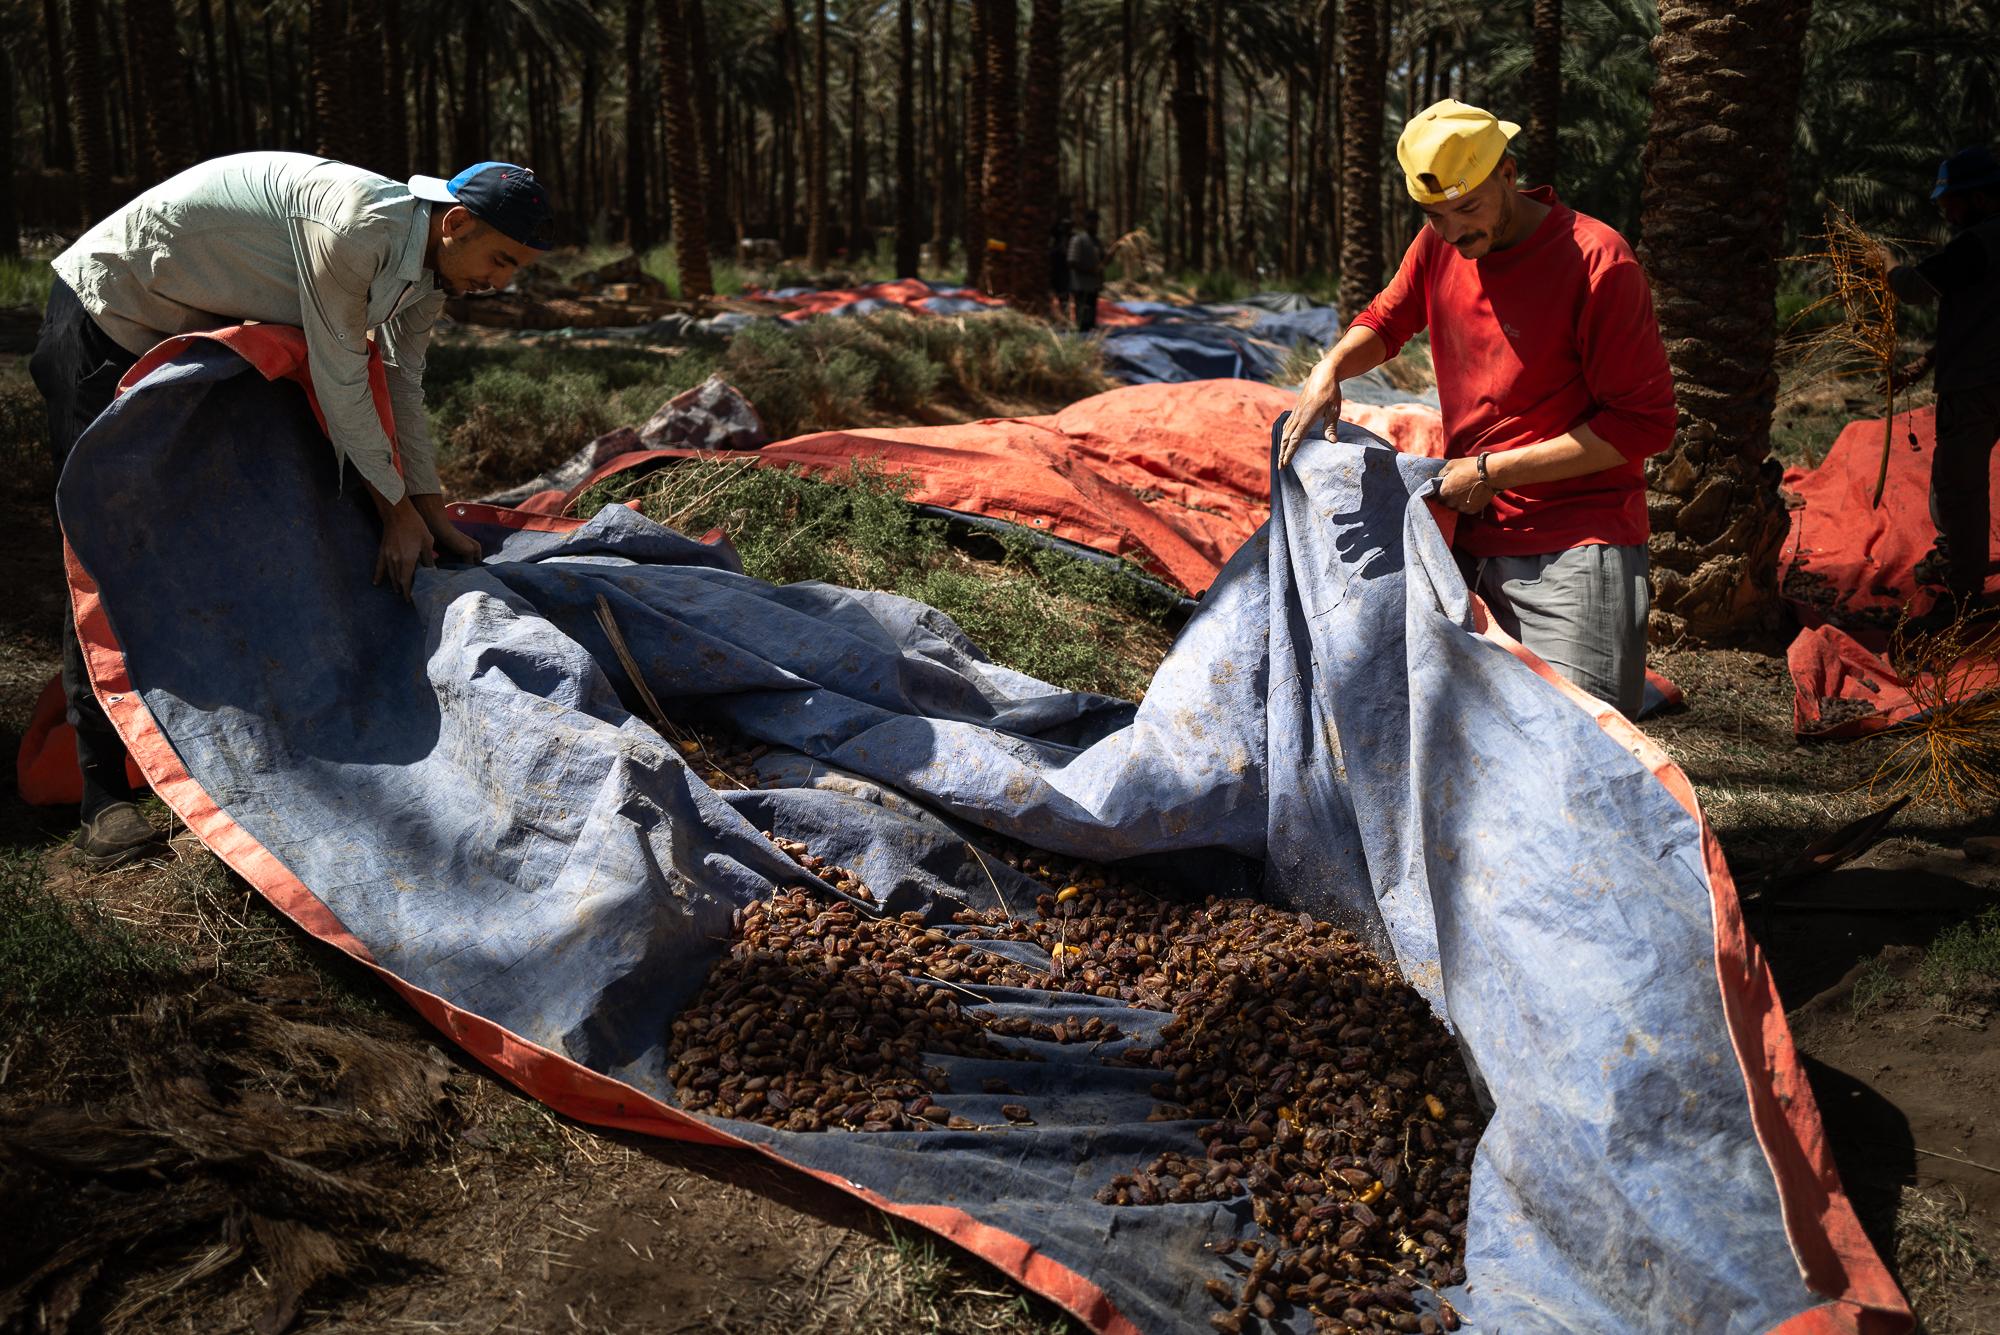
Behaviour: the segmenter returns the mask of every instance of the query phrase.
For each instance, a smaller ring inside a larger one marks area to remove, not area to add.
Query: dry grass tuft
[[[2000,655],[2000,624],[1963,618],[1927,635],[1897,629],[1889,653],[1911,696],[1922,712],[1889,735],[1892,747],[1867,784],[1870,797],[1908,797],[1920,804],[1939,803],[1967,812],[1983,809],[2000,799],[2000,696],[1987,681],[1992,661]]]
[[[1825,232],[1817,239],[1823,248],[1794,258],[1819,267],[1830,290],[1799,313],[1793,325],[1830,308],[1841,316],[1805,341],[1806,356],[1823,353],[1861,373],[1879,377],[1884,387],[1885,415],[1883,452],[1871,506],[1880,506],[1892,443],[1897,348],[1896,302],[1888,282],[1887,253],[1880,240],[1868,233],[1838,206],[1828,206]]]

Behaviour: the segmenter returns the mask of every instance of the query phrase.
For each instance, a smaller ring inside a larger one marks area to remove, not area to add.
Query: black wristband
[[[1491,487],[1487,469],[1488,454],[1482,453],[1477,456],[1476,466],[1480,485]]]

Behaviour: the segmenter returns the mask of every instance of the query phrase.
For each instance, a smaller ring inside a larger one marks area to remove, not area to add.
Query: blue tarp
[[[614,506],[569,533],[478,530],[490,553],[483,566],[421,572],[413,606],[369,582],[377,528],[359,487],[345,487],[296,387],[263,382],[224,348],[208,346],[154,372],[85,433],[59,484],[64,530],[98,591],[135,690],[189,777],[396,974],[555,1052],[672,1103],[662,1064],[669,1024],[727,938],[732,911],[798,876],[760,829],[803,839],[913,907],[946,890],[981,903],[992,895],[954,822],[1094,859],[1172,853],[1210,879],[1358,926],[1392,956],[1454,1029],[1494,1110],[1475,1162],[1464,1288],[1449,1295],[1476,1330],[1765,1330],[1810,1306],[1722,1012],[1709,884],[1697,822],[1630,752],[1497,642],[1475,633],[1467,592],[1421,498],[1439,464],[1399,454],[1346,424],[1276,477],[1272,521],[1233,557],[1139,705],[1059,690],[990,662],[938,611],[895,596],[810,584],[775,587],[739,573],[733,558]],[[1193,1123],[1148,1123],[1147,1073],[1109,1067],[1080,1046],[1054,1049],[1030,1078],[1008,1067],[1037,1125],[1001,1131],[799,1135],[730,1123],[731,1132],[901,1203],[949,1202],[1086,1277],[1141,1331],[1208,1330],[1204,1280],[1229,1274],[1202,1241],[1250,1229],[1245,1203],[1115,1210],[1093,1191],[1169,1147],[1198,1150]],[[713,792],[626,705],[631,693],[591,613],[602,594],[661,699],[771,743],[776,790]],[[1000,992],[997,1006],[1103,1006],[1094,999]],[[1120,1010],[1117,1024],[1143,1037],[1161,1017]]]

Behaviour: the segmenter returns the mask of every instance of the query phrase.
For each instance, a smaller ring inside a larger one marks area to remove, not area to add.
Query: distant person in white
[[[447,519],[423,398],[422,380],[431,333],[446,296],[506,286],[519,268],[553,243],[553,211],[532,171],[507,163],[478,163],[449,180],[420,176],[401,183],[340,162],[296,153],[256,152],[215,159],[168,179],[102,221],[52,262],[56,277],[30,370],[48,404],[51,452],[58,475],[77,438],[111,401],[123,373],[164,337],[253,321],[303,328],[310,375],[338,458],[362,478],[383,522],[373,579],[387,578],[408,598],[417,567],[437,560],[478,561],[482,548]],[[132,803],[122,746],[90,689],[70,617],[65,624],[63,677],[85,779],[79,850],[92,865],[114,865],[140,853],[154,835]],[[396,434],[395,453],[375,409],[368,382],[370,333],[383,355]]]

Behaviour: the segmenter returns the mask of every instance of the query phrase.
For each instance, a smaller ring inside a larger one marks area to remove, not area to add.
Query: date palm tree
[[[1767,455],[1776,390],[1774,297],[1784,234],[1787,177],[1810,0],[1660,0],[1661,35],[1654,47],[1659,67],[1644,163],[1642,253],[1676,381],[1680,422],[1672,448],[1650,466],[1655,633],[1717,639],[1764,624],[1776,604],[1776,558],[1788,526]]]
[[[700,143],[694,107],[686,6],[700,0],[657,0],[661,67],[661,91],[673,217],[672,226],[682,299],[711,295],[713,289],[709,257]]]

